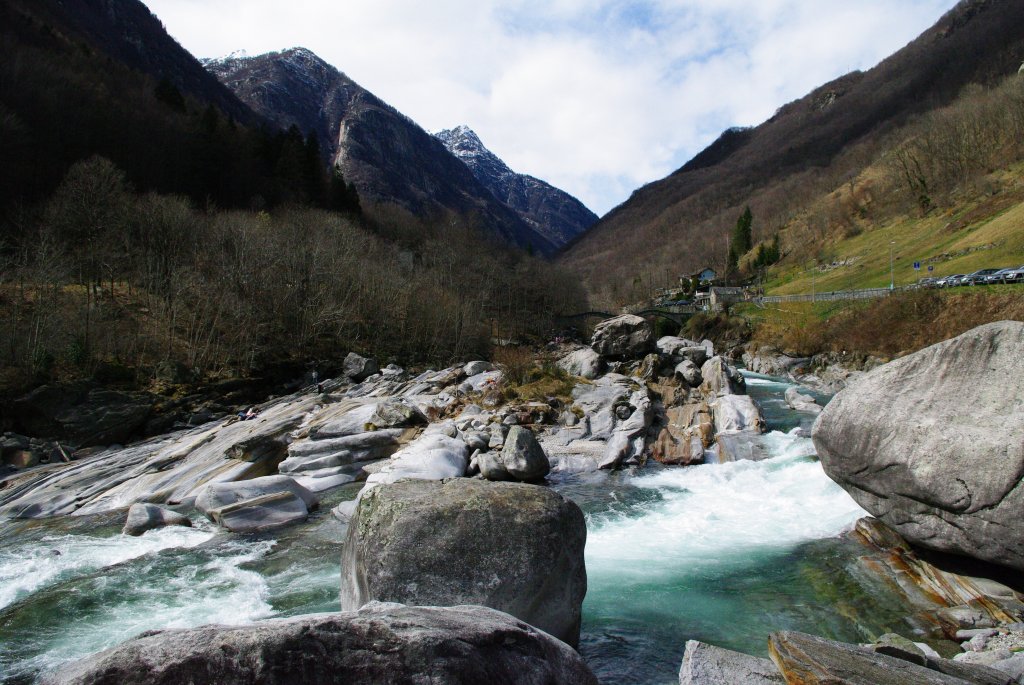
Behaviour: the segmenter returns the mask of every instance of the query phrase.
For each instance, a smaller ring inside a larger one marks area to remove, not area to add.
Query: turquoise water
[[[899,627],[904,608],[859,573],[855,557],[863,550],[837,537],[864,513],[822,473],[809,440],[796,429],[809,429],[814,417],[791,412],[780,398],[787,384],[749,375],[749,391],[763,406],[771,431],[758,439],[771,460],[680,468],[652,465],[640,470],[565,478],[553,486],[580,504],[588,520],[587,561],[589,588],[585,603],[581,652],[604,683],[673,683],[687,639],[697,639],[751,653],[764,654],[769,631],[792,628],[856,642]],[[0,682],[31,682],[37,672],[116,644],[144,630],[215,623],[238,624],[269,617],[338,610],[339,552],[345,528],[328,513],[335,502],[353,497],[357,488],[347,487],[333,493],[307,524],[258,537],[223,535],[198,518],[194,529],[171,528],[134,538],[119,534],[124,514],[9,525],[0,534]]]

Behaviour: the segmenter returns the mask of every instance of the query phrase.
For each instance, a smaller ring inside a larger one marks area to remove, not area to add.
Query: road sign
[[[921,264],[919,261],[915,261],[913,264],[913,268],[916,270],[920,270],[921,266]]]
[[[929,265],[927,268],[928,272],[932,272],[934,270],[934,266],[933,265]]]

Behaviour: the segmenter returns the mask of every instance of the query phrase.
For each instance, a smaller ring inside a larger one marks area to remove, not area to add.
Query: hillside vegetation
[[[581,277],[595,305],[609,307],[645,299],[658,288],[676,285],[679,277],[709,265],[721,273],[728,271],[729,235],[746,206],[752,210],[754,247],[778,237],[782,256],[781,269],[768,275],[770,285],[781,288],[798,270],[838,260],[837,243],[864,234],[864,244],[884,242],[884,271],[888,271],[888,244],[898,234],[902,260],[937,258],[955,268],[960,247],[943,232],[948,224],[974,226],[999,211],[990,200],[1003,192],[1015,193],[1012,170],[1021,159],[1022,92],[1017,73],[1023,41],[1024,5],[1006,0],[964,0],[921,37],[868,72],[849,74],[780,109],[770,120],[755,128],[731,130],[674,174],[637,191],[632,198],[607,216],[564,255],[561,261]],[[864,282],[882,285],[883,260],[874,252],[862,255]],[[729,274],[735,279],[755,276],[751,254],[738,260],[746,273]],[[993,266],[1012,263],[1013,247],[1008,247]]]
[[[402,363],[432,364],[488,355],[492,338],[525,338],[550,332],[555,314],[582,308],[579,286],[545,262],[492,240],[485,216],[437,211],[416,216],[390,202],[360,202],[351,183],[329,171],[315,135],[245,124],[220,109],[219,98],[247,110],[212,78],[205,81],[216,97],[206,102],[203,89],[184,90],[158,74],[168,55],[150,61],[157,73],[137,71],[137,60],[120,61],[115,28],[90,25],[110,16],[135,18],[153,32],[163,28],[138,2],[124,2],[124,12],[105,13],[106,0],[90,0],[63,13],[62,3],[5,1],[0,2],[0,37],[6,58],[0,62],[0,313],[0,397],[10,398],[31,386],[52,380],[92,378],[105,383],[146,385],[167,362],[196,379],[257,374],[274,367],[313,365],[329,370],[353,350]],[[176,64],[199,66],[163,33],[148,44],[154,49],[180,51]]]

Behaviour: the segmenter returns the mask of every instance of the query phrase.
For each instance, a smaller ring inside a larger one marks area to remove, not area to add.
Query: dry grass
[[[931,290],[903,293],[872,302],[822,305],[787,305],[786,309],[768,312],[757,329],[755,341],[777,347],[788,353],[803,356],[829,351],[869,354],[887,358],[898,357],[953,337],[980,325],[1001,320],[1024,321],[1024,289],[1018,286],[1004,286],[949,292]]]

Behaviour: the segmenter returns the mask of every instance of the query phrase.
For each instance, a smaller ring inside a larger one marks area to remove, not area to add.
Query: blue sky
[[[600,215],[625,200],[634,189],[670,174],[731,126],[757,125],[782,105],[847,72],[869,68],[920,34],[956,3],[950,0],[633,0],[362,0],[143,0],[181,44],[198,57],[217,57],[242,48],[252,55],[298,46],[307,47],[430,131],[466,124],[515,170],[542,178],[572,193]]]

